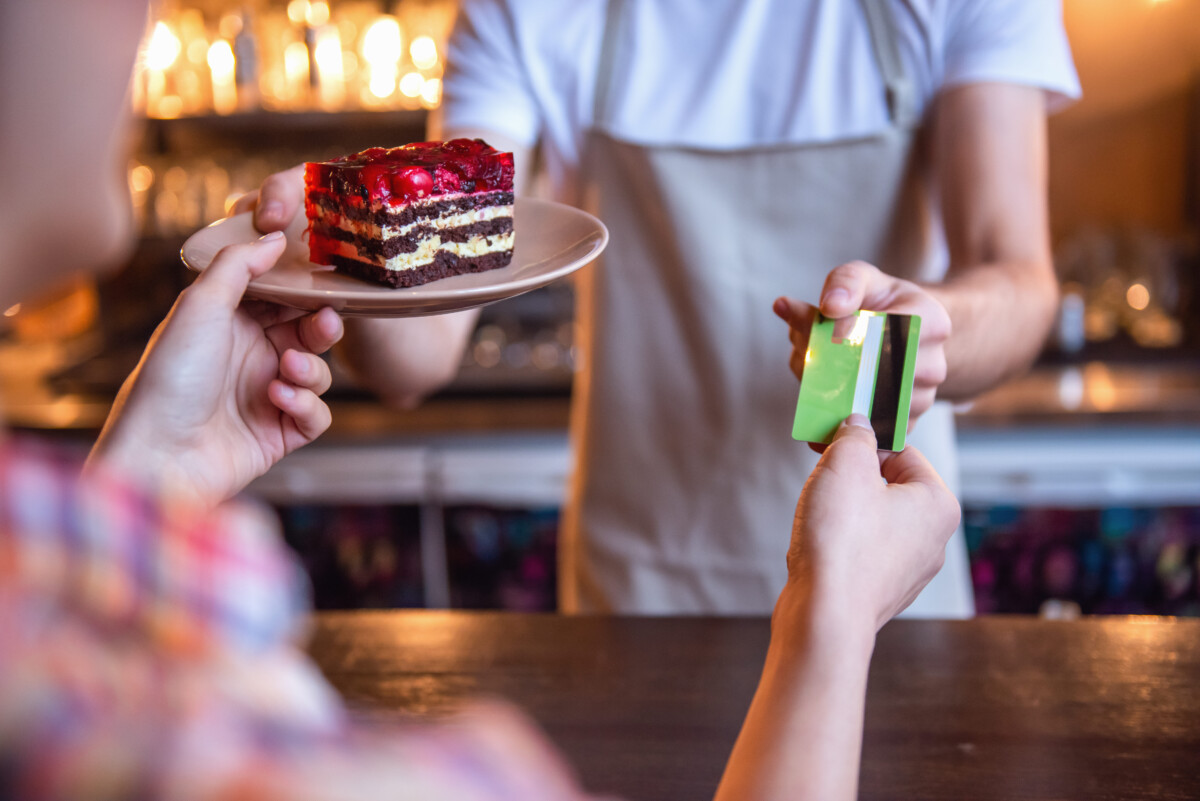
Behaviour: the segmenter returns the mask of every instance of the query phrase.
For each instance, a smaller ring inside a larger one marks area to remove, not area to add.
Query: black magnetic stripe
[[[885,316],[882,337],[882,342],[870,418],[880,448],[892,450],[895,442],[897,418],[911,318],[906,315],[889,315]]]

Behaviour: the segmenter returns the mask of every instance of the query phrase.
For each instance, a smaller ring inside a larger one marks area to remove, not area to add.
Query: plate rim
[[[595,216],[575,206],[543,198],[517,197],[515,201],[514,217],[521,207],[545,207],[583,219],[594,229],[589,235],[564,244],[556,253],[561,253],[593,237],[585,253],[562,265],[542,273],[484,286],[444,289],[430,288],[437,281],[415,287],[393,288],[364,283],[363,290],[348,290],[286,287],[260,284],[258,279],[251,280],[246,293],[253,296],[266,292],[279,297],[285,296],[311,301],[336,301],[369,305],[368,313],[384,313],[388,311],[402,311],[440,302],[453,302],[465,308],[519,295],[560,279],[591,263],[606,249],[609,239],[608,227]],[[188,250],[196,247],[194,240],[205,231],[251,217],[252,211],[216,220],[190,234],[180,248],[180,259],[187,269],[199,274],[209,265],[200,268],[188,254]],[[287,228],[307,224],[298,214]],[[410,303],[386,303],[390,300],[410,299]],[[321,265],[312,265],[317,269],[328,269]]]

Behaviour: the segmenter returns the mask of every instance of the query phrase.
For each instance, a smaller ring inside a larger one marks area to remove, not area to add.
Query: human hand
[[[104,465],[146,483],[169,484],[172,490],[207,503],[217,503],[233,495],[289,453],[318,437],[331,423],[330,411],[318,396],[332,384],[328,365],[318,357],[343,335],[341,320],[331,308],[309,314],[242,298],[249,281],[267,271],[282,253],[286,239],[276,232],[254,242],[226,247],[179,298],[152,338],[145,354],[122,388],[88,465]]]
[[[946,544],[959,523],[959,504],[926,459],[913,446],[896,453],[879,453],[869,421],[861,415],[853,415],[842,424],[808,480],[798,502],[787,559],[789,578],[784,594],[800,591],[805,599],[817,599],[824,609],[837,609],[873,626],[871,634],[909,605],[943,565]]]
[[[285,229],[296,216],[303,212],[304,196],[304,165],[300,164],[268,176],[258,190],[251,191],[236,200],[229,211],[230,216],[247,212],[254,212],[254,225],[261,232],[266,233]]]
[[[805,485],[797,506],[787,558],[788,578],[772,615],[770,644],[760,681],[717,792],[718,801],[749,799],[856,799],[868,670],[878,629],[910,603],[942,566],[945,547],[960,518],[957,502],[928,463],[912,446],[899,453],[878,454],[874,434],[865,416],[852,414],[840,427]]]
[[[839,266],[828,274],[821,294],[819,311],[828,318],[838,320],[847,318],[859,309],[921,316],[921,328],[910,407],[910,428],[932,405],[947,374],[946,344],[951,332],[951,319],[945,308],[928,290],[915,283],[888,275],[868,263],[857,261]],[[789,366],[798,379],[802,377],[811,326],[818,307],[782,296],[776,300],[772,310],[789,325],[789,338],[792,344]]]

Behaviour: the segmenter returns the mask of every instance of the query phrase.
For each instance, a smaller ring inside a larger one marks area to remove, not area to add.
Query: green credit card
[[[835,321],[818,314],[813,324],[806,354],[793,430],[793,439],[828,445],[842,421],[855,411],[868,417],[875,432],[879,449],[899,452],[905,445],[920,329],[920,316],[860,311],[841,325],[850,328],[843,337],[835,337]]]

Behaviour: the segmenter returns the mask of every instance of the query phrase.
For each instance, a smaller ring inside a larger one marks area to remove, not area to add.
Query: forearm
[[[948,376],[938,396],[956,401],[969,398],[1026,369],[1039,352],[1054,318],[1057,302],[1057,284],[1052,266],[1046,194],[1046,164],[1045,97],[1036,87],[1001,84],[973,84],[946,90],[936,102],[933,125],[935,161],[951,269],[945,283],[928,288],[949,312],[953,328],[946,346]]]
[[[848,605],[818,603],[811,588],[791,585],[782,594],[772,619],[772,635],[762,677],[717,792],[716,801],[768,801],[772,799],[834,801],[856,798],[867,675],[874,639],[873,621],[863,620],[861,615],[847,614]]]
[[[943,283],[927,286],[928,291],[945,307],[952,321],[952,332],[946,343],[947,378],[938,391],[938,398],[954,401],[967,400],[1028,369],[1039,353],[1053,324],[1057,308],[1058,288],[1051,265],[1046,261],[1009,261],[982,265],[960,271]]]

